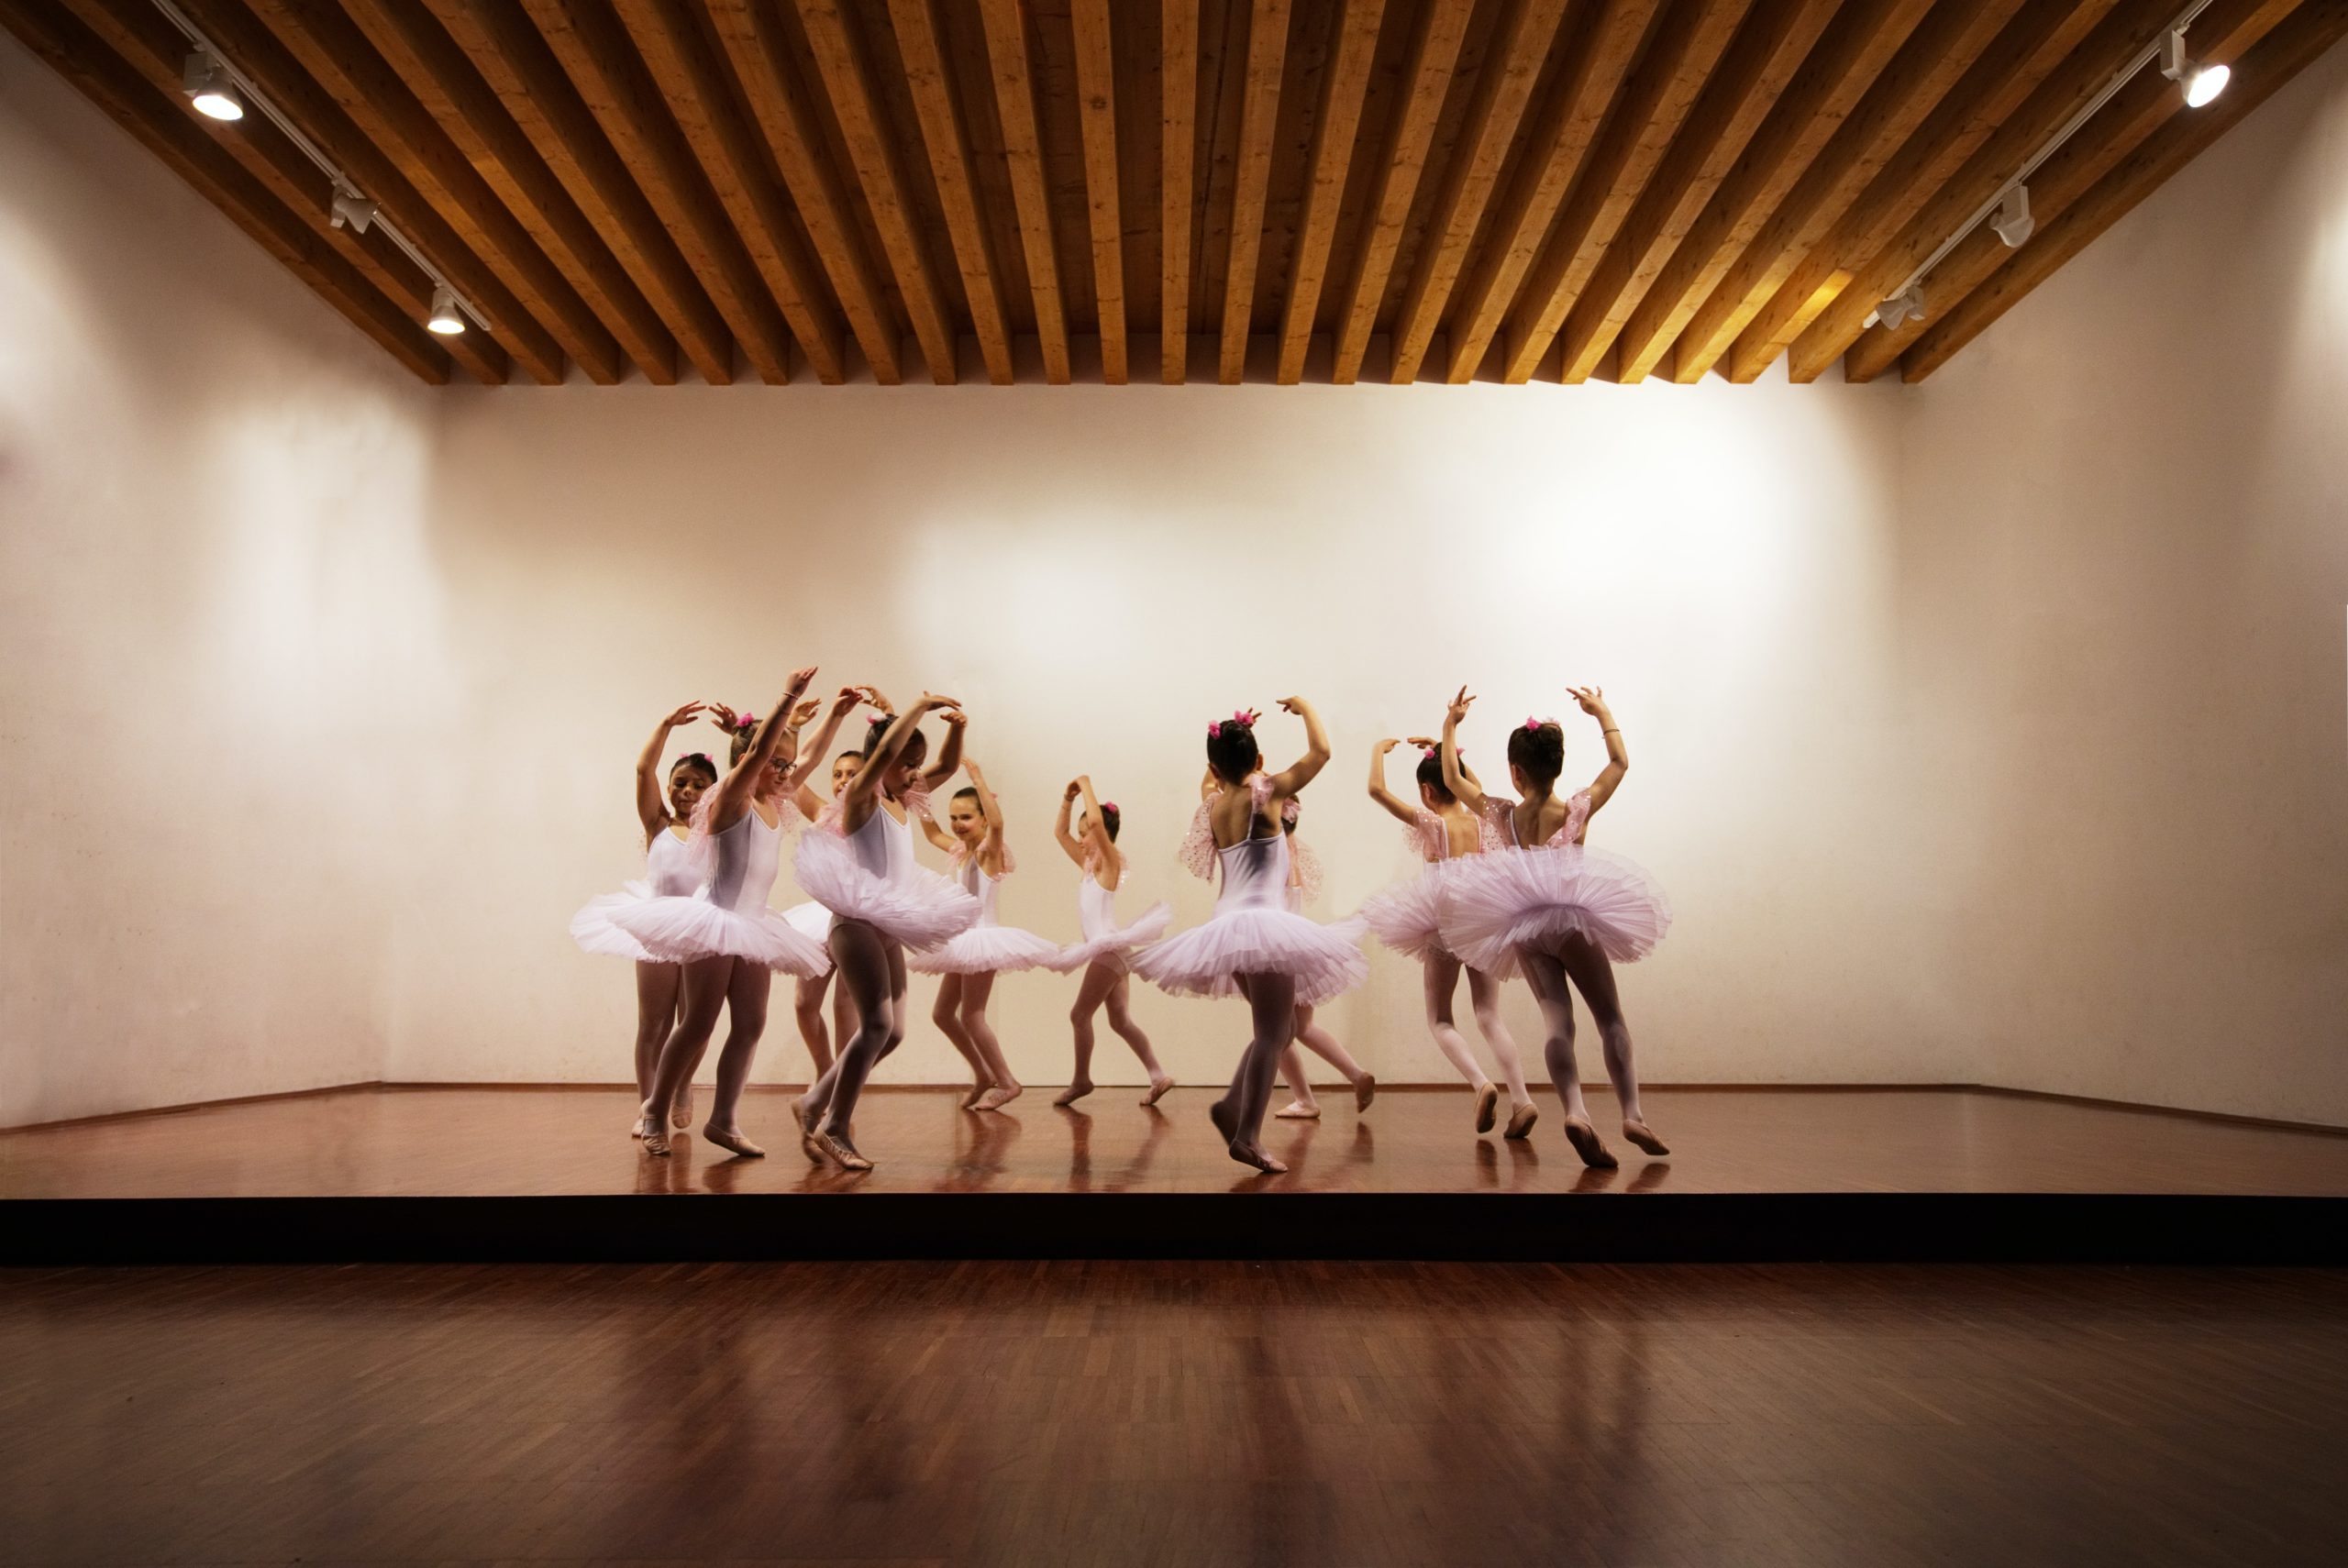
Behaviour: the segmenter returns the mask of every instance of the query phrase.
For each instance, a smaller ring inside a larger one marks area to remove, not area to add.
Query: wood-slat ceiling
[[[2198,111],[2153,69],[2138,72],[2029,182],[2038,231],[2018,249],[1978,228],[1930,272],[1927,316],[1890,330],[1867,316],[2180,10],[2182,0],[180,0],[185,13],[432,260],[488,323],[451,340],[423,330],[432,283],[385,236],[329,227],[327,178],[259,114],[227,126],[194,116],[179,92],[185,38],[149,0],[0,0],[0,20],[402,363],[427,381],[589,381],[878,380],[1755,380],[1783,359],[1792,378],[1922,379],[2348,30],[2348,0],[2213,0],[2188,31],[2195,57],[2234,66],[2229,91]]]

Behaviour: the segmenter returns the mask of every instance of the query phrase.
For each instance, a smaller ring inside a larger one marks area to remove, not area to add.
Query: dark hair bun
[[[1205,748],[1208,764],[1217,777],[1229,785],[1242,782],[1261,759],[1252,723],[1236,715],[1209,723]]]
[[[1555,721],[1518,727],[1510,733],[1507,746],[1507,761],[1523,772],[1527,778],[1544,785],[1553,783],[1562,770],[1564,752],[1563,730]]]
[[[1430,752],[1423,756],[1415,770],[1416,782],[1431,790],[1440,802],[1448,804],[1455,799],[1454,794],[1446,785],[1439,753]]]
[[[1122,815],[1118,807],[1113,804],[1102,804],[1099,810],[1102,827],[1113,844],[1117,839],[1121,827]]]

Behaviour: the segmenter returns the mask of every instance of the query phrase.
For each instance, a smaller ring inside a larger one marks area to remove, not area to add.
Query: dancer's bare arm
[[[833,700],[812,742],[803,747],[787,783],[803,814],[812,822],[821,812],[825,802],[810,789],[808,781],[827,758],[841,724],[862,701],[860,688],[843,687]]]
[[[1307,749],[1304,755],[1288,767],[1271,776],[1272,795],[1276,800],[1294,796],[1320,772],[1332,756],[1323,723],[1312,703],[1299,695],[1280,699],[1279,706],[1301,719],[1306,729]]]
[[[637,808],[648,844],[671,823],[659,767],[671,730],[687,723],[708,708],[706,703],[696,701],[684,704],[661,720],[637,760],[635,774]]]
[[[1377,743],[1371,752],[1368,790],[1371,798],[1392,815],[1407,823],[1416,823],[1417,808],[1404,801],[1387,788],[1386,774],[1387,755],[1401,743],[1395,738],[1385,738]]]
[[[796,745],[787,720],[815,672],[815,667],[806,667],[793,672],[785,693],[761,723],[750,747],[719,783],[711,813],[711,829],[722,830],[739,821],[756,793],[759,777],[779,755],[787,762],[795,758]]]
[[[949,780],[961,766],[967,716],[958,703],[948,701],[942,706],[941,718],[947,728],[946,737],[932,766],[921,775],[923,790],[933,792]]]
[[[976,758],[965,758],[963,765],[976,796],[986,830],[979,850],[982,868],[991,875],[1001,875],[1003,864],[1004,825],[1000,806]]]
[[[1588,788],[1593,814],[1610,800],[1628,770],[1627,752],[1621,733],[1603,697],[1602,688],[1568,688],[1581,709],[1600,723],[1609,760]]]
[[[853,831],[868,819],[882,777],[909,745],[922,718],[933,711],[957,708],[953,699],[925,692],[910,709],[895,716],[845,790],[847,829]],[[955,742],[958,766],[959,745]]]
[[[1085,865],[1082,845],[1072,832],[1072,818],[1073,805],[1080,793],[1080,782],[1072,779],[1066,787],[1057,815],[1054,827],[1055,838],[1069,859],[1080,867]]]
[[[1087,843],[1098,859],[1101,869],[1101,885],[1109,891],[1115,891],[1121,877],[1121,862],[1109,837],[1100,804],[1096,798],[1089,775],[1082,775],[1076,782],[1076,787],[1080,790],[1087,812]]]
[[[1459,757],[1456,741],[1456,728],[1475,700],[1464,685],[1446,710],[1439,752],[1446,790],[1480,817],[1484,810],[1485,797],[1473,775],[1467,771]]]

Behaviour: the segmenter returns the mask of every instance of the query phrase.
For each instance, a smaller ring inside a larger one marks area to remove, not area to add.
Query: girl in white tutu
[[[951,699],[926,693],[910,711],[869,727],[863,764],[820,821],[801,841],[796,864],[800,886],[832,912],[831,951],[858,1010],[859,1027],[826,1073],[794,1104],[809,1158],[855,1171],[872,1167],[852,1143],[850,1123],[860,1091],[872,1067],[903,1040],[907,951],[936,947],[970,927],[981,912],[977,898],[914,863],[912,814],[959,766],[966,718]],[[931,712],[941,712],[947,732],[935,765],[920,772],[927,745],[917,725]]]
[[[1295,1041],[1281,1054],[1281,1079],[1291,1092],[1290,1103],[1273,1114],[1279,1119],[1317,1120],[1322,1113],[1298,1045],[1310,1049],[1338,1070],[1353,1092],[1357,1113],[1369,1108],[1375,1094],[1375,1079],[1328,1031],[1315,1022],[1315,1006],[1300,1000],[1296,1010]],[[1303,914],[1307,900],[1317,896],[1323,881],[1318,856],[1296,834],[1301,806],[1293,798],[1283,804],[1280,824],[1289,840],[1290,869],[1285,906],[1293,913]],[[1350,942],[1358,943],[1367,927],[1358,915],[1329,926]]]
[[[1058,958],[1059,945],[1034,933],[1000,924],[997,907],[1002,884],[1016,866],[1004,839],[1001,808],[976,759],[965,756],[963,767],[970,782],[949,801],[948,821],[957,881],[980,902],[980,916],[970,927],[936,947],[908,955],[910,968],[944,977],[933,1010],[933,1021],[982,1076],[982,1088],[964,1106],[980,1110],[997,1110],[1024,1091],[1007,1062],[986,1013],[996,976],[1033,968]]]
[[[1408,843],[1423,863],[1419,874],[1371,898],[1361,910],[1371,930],[1387,947],[1421,962],[1427,1026],[1438,1048],[1475,1090],[1475,1131],[1487,1133],[1495,1124],[1499,1090],[1469,1050],[1455,1021],[1455,997],[1460,974],[1466,970],[1472,1009],[1480,1031],[1501,1067],[1512,1107],[1504,1136],[1523,1139],[1537,1119],[1517,1048],[1499,1013],[1500,981],[1514,971],[1513,958],[1505,958],[1497,971],[1468,966],[1443,943],[1438,927],[1441,904],[1450,874],[1468,858],[1501,845],[1496,825],[1461,801],[1445,782],[1439,747],[1433,740],[1411,742],[1425,748],[1415,771],[1418,801],[1411,804],[1387,790],[1387,757],[1401,742],[1389,738],[1377,743],[1370,759],[1368,794],[1387,812],[1406,824]],[[1462,756],[1458,771],[1471,785],[1479,782]]]
[[[1089,776],[1082,776],[1068,784],[1055,825],[1056,840],[1080,870],[1078,901],[1082,941],[1061,951],[1050,966],[1063,973],[1082,971],[1083,977],[1069,1016],[1074,1034],[1074,1070],[1069,1088],[1053,1101],[1056,1106],[1070,1106],[1095,1088],[1089,1073],[1094,1046],[1093,1014],[1105,1007],[1111,1027],[1134,1051],[1147,1075],[1149,1088],[1139,1103],[1153,1107],[1175,1084],[1156,1056],[1148,1038],[1132,1018],[1130,1009],[1130,957],[1135,950],[1162,937],[1171,915],[1165,902],[1155,903],[1129,926],[1117,923],[1115,896],[1125,873],[1125,859],[1115,845],[1122,824],[1118,806],[1096,801]],[[1071,833],[1071,814],[1080,794],[1083,801],[1083,816]]]
[[[1320,719],[1305,700],[1291,696],[1279,703],[1306,724],[1307,752],[1279,774],[1263,774],[1252,712],[1241,712],[1208,726],[1207,762],[1215,778],[1229,786],[1204,803],[1184,851],[1186,864],[1203,877],[1219,868],[1223,886],[1213,912],[1207,922],[1136,952],[1131,962],[1143,977],[1176,995],[1246,996],[1254,1020],[1254,1034],[1226,1094],[1209,1111],[1235,1159],[1273,1175],[1287,1168],[1261,1149],[1260,1132],[1281,1054],[1293,1037],[1296,1005],[1324,1002],[1365,978],[1368,967],[1357,946],[1343,935],[1289,910],[1289,842],[1279,822],[1281,810],[1324,767],[1331,755]]]
[[[1586,1165],[1611,1168],[1617,1163],[1589,1119],[1574,1057],[1570,985],[1579,990],[1600,1030],[1607,1068],[1616,1091],[1625,1139],[1654,1156],[1670,1152],[1643,1119],[1629,1034],[1619,1002],[1611,965],[1645,957],[1669,927],[1669,905],[1653,878],[1634,862],[1583,845],[1588,821],[1611,796],[1627,770],[1627,752],[1600,689],[1569,689],[1583,711],[1600,722],[1609,761],[1589,787],[1560,801],[1553,791],[1563,764],[1563,731],[1555,720],[1531,718],[1510,734],[1507,749],[1511,776],[1523,799],[1512,803],[1490,800],[1459,768],[1456,730],[1474,699],[1462,688],[1446,715],[1440,753],[1446,787],[1472,810],[1490,813],[1504,847],[1461,864],[1445,887],[1440,926],[1443,944],[1472,966],[1490,968],[1515,955],[1544,1011],[1546,1063],[1566,1110],[1567,1137]]]
[[[816,1078],[828,1069],[834,1058],[833,1040],[844,1043],[856,1029],[854,1005],[845,987],[832,991],[833,969],[796,980],[794,991],[794,1019],[813,1060]],[[795,795],[796,807],[806,823],[817,822],[830,801],[838,797],[862,761],[861,752],[845,749],[835,756],[830,765],[828,795],[818,795],[811,784],[802,783]],[[818,902],[810,899],[783,911],[784,918],[811,939],[828,946],[832,914]],[[853,689],[862,701],[886,717],[894,717],[894,708],[876,688],[863,685]],[[828,748],[832,731],[828,730],[812,745],[802,746],[802,755],[820,755]],[[824,1003],[827,991],[833,994],[831,1032],[826,1034]]]
[[[648,1154],[666,1155],[671,1103],[705,1050],[722,1007],[732,1021],[718,1063],[713,1108],[703,1136],[737,1154],[755,1157],[764,1152],[741,1135],[736,1117],[763,1029],[773,969],[798,975],[817,973],[830,963],[824,951],[766,906],[779,867],[786,803],[800,780],[792,767],[795,746],[787,721],[814,673],[813,667],[793,672],[787,693],[750,736],[737,734],[733,766],[696,808],[691,850],[706,878],[692,897],[662,897],[615,911],[613,921],[658,957],[683,965],[678,1024],[662,1050],[644,1110],[643,1147]]]
[[[587,953],[634,960],[637,1012],[634,1060],[640,1102],[649,1097],[659,1055],[672,1027],[681,979],[681,966],[656,958],[641,943],[611,922],[613,911],[656,897],[690,896],[702,878],[687,855],[691,819],[701,796],[718,781],[717,767],[706,754],[696,751],[680,758],[669,770],[664,798],[659,768],[671,732],[709,710],[710,704],[692,701],[661,720],[637,760],[635,770],[636,804],[647,847],[646,878],[626,884],[622,891],[594,898],[573,916],[570,933]],[[691,1117],[690,1083],[678,1101],[675,1125],[684,1126]],[[642,1136],[645,1124],[641,1112],[633,1124],[635,1136]]]

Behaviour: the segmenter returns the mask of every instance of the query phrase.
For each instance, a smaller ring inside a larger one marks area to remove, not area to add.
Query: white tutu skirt
[[[1061,952],[1058,944],[1024,929],[996,925],[974,925],[935,948],[906,953],[907,967],[922,973],[940,976],[1003,973],[1029,969],[1052,963]]]
[[[782,911],[782,918],[802,934],[820,944],[827,942],[833,920],[831,912],[818,902],[808,900],[795,905]]]
[[[1060,973],[1072,973],[1085,968],[1096,961],[1108,961],[1121,970],[1129,969],[1134,950],[1157,943],[1170,922],[1171,909],[1162,901],[1153,905],[1133,922],[1061,949],[1047,966]]]
[[[569,931],[578,945],[588,954],[646,962],[659,962],[641,943],[613,922],[615,911],[648,901],[653,896],[648,883],[631,880],[618,892],[598,896],[581,908],[570,920]]]
[[[1378,940],[1389,949],[1423,962],[1429,958],[1456,956],[1441,933],[1444,903],[1450,880],[1466,860],[1430,864],[1420,876],[1397,884],[1370,898],[1359,913]],[[1494,965],[1477,965],[1478,968],[1498,978],[1512,977],[1516,966],[1512,952]]]
[[[802,889],[830,911],[835,920],[852,920],[869,924],[910,951],[934,948],[971,928],[980,916],[980,900],[958,886],[925,868],[914,866],[901,877],[882,879],[866,868],[840,834],[820,828],[802,835],[795,857],[796,877]]]
[[[612,925],[640,944],[659,962],[686,962],[726,955],[803,977],[826,973],[832,965],[824,945],[806,937],[780,913],[763,906],[748,911],[733,911],[697,897],[657,897],[611,912]]]
[[[1238,994],[1235,976],[1279,973],[1293,978],[1299,1004],[1320,1005],[1366,979],[1368,966],[1357,944],[1367,927],[1360,915],[1326,925],[1281,909],[1249,906],[1216,914],[1202,924],[1135,952],[1130,961],[1135,971],[1171,994],[1224,997]]]
[[[1479,969],[1507,961],[1521,949],[1549,950],[1568,934],[1585,936],[1618,964],[1644,958],[1660,942],[1672,922],[1668,900],[1652,876],[1635,863],[1609,852],[1572,845],[1532,850],[1512,849],[1484,854],[1461,863],[1445,878],[1440,928],[1443,944]]]

